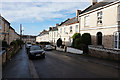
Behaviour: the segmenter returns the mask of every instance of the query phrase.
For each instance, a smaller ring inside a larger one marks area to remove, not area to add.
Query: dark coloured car
[[[39,47],[41,46],[34,46],[36,45],[32,46],[31,45],[30,50],[28,55],[29,57],[29,59],[38,58],[40,57],[45,58],[45,51],[44,50]]]

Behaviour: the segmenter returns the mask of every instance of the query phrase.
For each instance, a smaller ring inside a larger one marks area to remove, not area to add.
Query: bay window
[[[85,27],[88,27],[89,25],[89,16],[85,16]]]
[[[120,32],[115,32],[114,35],[114,48],[116,49],[120,49]]]

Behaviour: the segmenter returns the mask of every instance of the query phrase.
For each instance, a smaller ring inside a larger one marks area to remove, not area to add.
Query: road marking
[[[39,78],[39,77],[36,70],[34,65],[32,61],[30,59],[29,61],[29,65],[30,73],[33,79],[34,78]]]

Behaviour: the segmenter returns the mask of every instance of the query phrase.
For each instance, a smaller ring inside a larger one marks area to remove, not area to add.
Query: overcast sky
[[[87,0],[83,2],[83,0],[74,0],[74,3],[73,0],[2,0],[2,2],[0,4],[0,12],[2,16],[10,22],[12,27],[19,33],[19,25],[22,24],[24,31],[23,33],[29,35],[38,35],[43,29],[47,29],[51,26],[55,26],[56,23],[60,23],[68,18],[71,18],[76,16],[76,10],[78,9],[82,10],[89,6],[90,4],[90,0]]]

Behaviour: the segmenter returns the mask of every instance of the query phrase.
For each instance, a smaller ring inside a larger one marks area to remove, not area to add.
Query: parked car
[[[25,47],[26,45],[26,49],[31,47],[33,45],[30,43],[26,43]]]
[[[28,54],[30,50],[30,47],[33,45],[31,43],[27,43],[25,44],[27,53]]]
[[[51,45],[45,45],[44,50],[52,50],[53,49]]]
[[[30,50],[28,55],[29,59],[37,58],[40,57],[45,58],[45,51],[44,50],[39,47],[41,46],[36,46],[34,45],[30,47]]]

